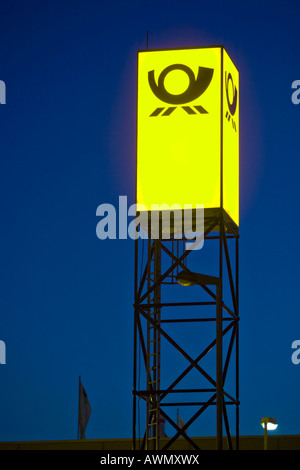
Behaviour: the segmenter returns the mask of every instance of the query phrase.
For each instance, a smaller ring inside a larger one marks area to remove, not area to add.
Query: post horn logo
[[[233,117],[235,114],[237,106],[237,102],[238,94],[237,89],[233,82],[233,79],[231,73],[229,73],[225,72],[225,81],[226,95],[229,111],[227,111],[225,116],[227,119],[229,123],[231,119],[233,130],[237,131],[236,127],[236,123]],[[231,97],[229,96],[230,92],[230,87],[231,89]]]
[[[166,103],[174,105],[181,105],[186,104],[200,97],[207,89],[212,79],[214,71],[213,69],[199,66],[197,78],[195,76],[193,71],[187,66],[182,64],[174,64],[165,68],[161,73],[156,84],[154,74],[154,70],[148,71],[148,79],[151,90],[157,98]],[[180,94],[172,94],[167,91],[164,85],[164,82],[167,75],[174,70],[180,70],[186,73],[189,79],[189,84],[186,90]],[[154,117],[159,115],[164,116],[169,116],[178,106],[171,106],[166,109],[163,107],[157,107],[150,116]],[[209,112],[200,105],[196,105],[192,107],[188,106],[181,106],[188,114],[206,114]]]

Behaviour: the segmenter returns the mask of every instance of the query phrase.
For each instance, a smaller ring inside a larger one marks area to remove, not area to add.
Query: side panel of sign
[[[239,226],[239,73],[224,49],[223,70],[223,206],[225,210],[235,223]]]

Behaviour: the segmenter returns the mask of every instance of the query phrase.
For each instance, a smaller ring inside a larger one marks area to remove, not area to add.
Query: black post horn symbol
[[[237,132],[236,122],[233,117],[235,113],[237,108],[237,104],[238,92],[236,87],[234,84],[233,79],[231,73],[229,73],[225,72],[225,81],[226,95],[229,112],[227,111],[225,116],[229,122],[231,121],[233,129]],[[229,89],[230,85],[231,87],[232,96],[230,98],[229,93]]]
[[[174,64],[165,68],[161,73],[156,84],[154,74],[154,70],[148,71],[148,79],[151,90],[157,98],[166,103],[176,105],[188,103],[196,99],[203,94],[208,87],[212,79],[214,71],[213,69],[204,67],[198,67],[198,74],[196,79],[192,70],[188,66],[181,64]],[[183,93],[177,94],[172,94],[167,91],[164,85],[165,78],[170,72],[175,70],[182,70],[188,75],[189,81],[188,88]],[[152,115],[158,115],[158,110],[162,110],[164,108],[157,108]],[[167,111],[163,115],[168,115],[171,113]],[[168,108],[172,111],[176,108]],[[200,107],[205,112],[204,108]]]
[[[237,98],[238,94],[236,86],[234,85],[231,73],[228,73],[227,77],[225,77],[225,81],[226,93],[227,101],[229,109],[230,112],[232,116],[235,114],[237,105]],[[232,92],[232,102],[230,101],[229,96],[228,87],[229,89],[229,83],[231,80]]]

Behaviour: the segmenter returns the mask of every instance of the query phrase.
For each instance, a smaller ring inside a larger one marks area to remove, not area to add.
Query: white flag
[[[85,439],[85,429],[87,425],[91,412],[91,407],[85,390],[80,380],[79,385],[79,427],[80,431],[81,439]]]
[[[184,421],[180,418],[178,410],[177,411],[177,425],[181,430],[185,425]],[[187,433],[187,429],[189,428],[186,428],[184,432],[185,433]]]

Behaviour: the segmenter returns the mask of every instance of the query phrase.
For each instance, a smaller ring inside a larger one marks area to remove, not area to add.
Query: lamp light
[[[217,277],[192,272],[188,270],[185,270],[179,273],[178,272],[177,279],[178,283],[184,286],[201,285],[218,285],[219,283],[219,278]]]
[[[261,419],[261,424],[263,428],[267,427],[267,430],[275,430],[278,426],[277,420],[274,418],[269,417],[265,417]]]

